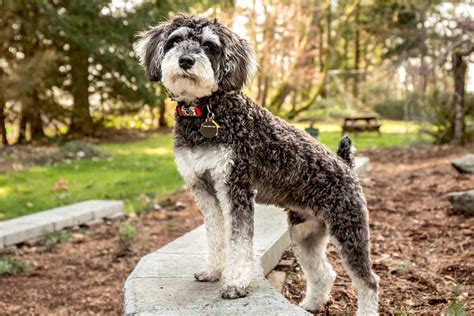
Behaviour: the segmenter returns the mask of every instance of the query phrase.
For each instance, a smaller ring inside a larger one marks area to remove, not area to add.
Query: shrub
[[[466,309],[465,305],[460,302],[456,301],[458,300],[454,300],[449,303],[446,311],[446,315],[449,316],[466,316]]]
[[[31,266],[25,263],[19,261],[12,258],[4,257],[0,257],[0,277],[12,276],[22,271],[29,271],[31,270]]]
[[[135,239],[137,234],[136,229],[130,221],[125,221],[120,225],[119,232],[119,243],[118,256],[123,256],[131,252],[132,248],[133,242]]]
[[[45,241],[47,246],[51,246],[60,243],[65,243],[69,241],[72,235],[68,232],[70,231],[63,230],[59,231],[49,232],[45,235]]]
[[[120,238],[127,240],[132,241],[135,239],[136,235],[136,230],[132,223],[128,221],[124,221],[120,226],[119,232],[120,236]]]
[[[41,164],[45,164],[49,165],[53,164],[67,161],[80,160],[87,160],[94,159],[105,158],[109,157],[109,154],[95,145],[90,143],[78,140],[74,140],[65,144],[64,146],[60,147],[58,151],[52,154],[42,156],[37,160]]]

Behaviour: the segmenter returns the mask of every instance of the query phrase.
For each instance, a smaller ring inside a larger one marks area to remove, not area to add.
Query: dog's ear
[[[220,73],[219,84],[220,89],[226,91],[241,90],[245,84],[251,80],[257,69],[256,57],[248,42],[246,40],[242,39],[228,29],[222,28],[220,33],[220,37],[225,42],[224,56],[220,65],[221,69]]]
[[[138,41],[133,44],[134,51],[145,71],[149,80],[155,82],[161,80],[161,61],[163,57],[164,44],[166,37],[167,31],[170,26],[171,22],[164,22],[146,31],[142,32],[137,35]]]

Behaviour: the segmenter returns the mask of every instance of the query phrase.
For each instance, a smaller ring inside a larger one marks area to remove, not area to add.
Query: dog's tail
[[[354,162],[353,155],[354,147],[353,147],[351,138],[346,135],[341,138],[337,152],[337,155],[348,165],[352,168],[354,167]]]

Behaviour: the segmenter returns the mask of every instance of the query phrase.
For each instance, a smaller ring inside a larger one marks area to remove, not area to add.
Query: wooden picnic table
[[[377,131],[380,135],[380,129],[381,125],[379,121],[377,116],[371,115],[364,115],[360,116],[356,116],[346,117],[345,116],[342,128],[342,133],[351,132],[360,132]]]

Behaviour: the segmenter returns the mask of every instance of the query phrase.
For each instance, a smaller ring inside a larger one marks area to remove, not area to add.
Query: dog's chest
[[[230,172],[233,162],[233,153],[231,148],[221,145],[217,146],[197,146],[192,148],[186,147],[180,147],[175,149],[175,158],[178,170],[187,184],[191,185],[196,183],[208,172],[214,181],[224,180]]]

